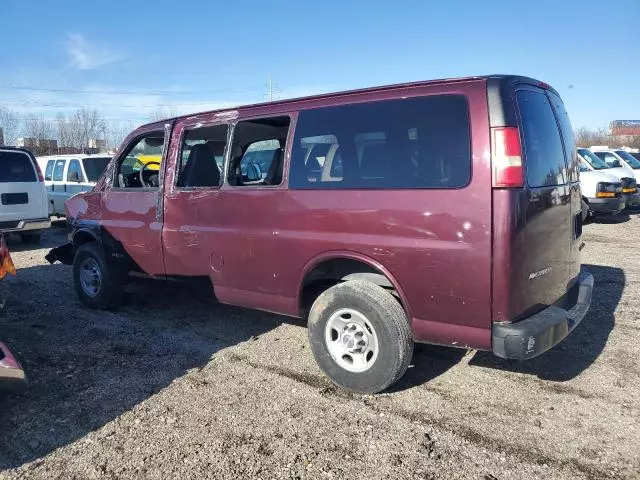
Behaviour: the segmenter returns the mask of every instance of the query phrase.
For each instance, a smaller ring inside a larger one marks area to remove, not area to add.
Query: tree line
[[[623,147],[640,148],[640,135],[636,136],[615,136],[611,135],[608,129],[604,128],[594,129],[589,129],[584,127],[576,130],[575,133],[575,138],[577,146],[582,147],[587,147],[597,145],[606,145],[614,148]]]
[[[45,142],[32,148],[35,154],[40,155],[63,153],[81,153],[89,151],[90,140],[104,140],[106,152],[115,150],[129,133],[135,129],[136,125],[133,121],[119,121],[109,120],[103,116],[95,109],[79,109],[68,115],[59,112],[54,119],[41,114],[22,114],[0,105],[0,129],[2,129],[5,145],[16,145],[18,138],[31,138],[39,140],[57,140],[57,149]],[[166,109],[153,111],[148,118],[150,122],[173,116],[173,111]]]
[[[86,109],[79,109],[71,114],[67,115],[60,113],[54,119],[46,117],[42,114],[31,114],[23,115],[0,105],[0,127],[3,131],[5,145],[15,145],[19,137],[33,138],[42,140],[49,139],[55,139],[58,143],[57,151],[51,151],[52,147],[48,145],[35,148],[38,155],[61,153],[84,152],[89,148],[89,141],[95,139],[104,140],[106,150],[111,151],[116,149],[124,139],[136,126],[133,121],[118,121],[108,120],[96,110]],[[591,129],[584,127],[576,130],[575,135],[576,144],[581,147],[586,147],[594,145],[607,145],[613,147],[625,147],[640,148],[640,136],[628,137],[615,137],[605,128]],[[170,109],[160,109],[149,114],[148,121],[155,121],[174,116],[175,112]]]

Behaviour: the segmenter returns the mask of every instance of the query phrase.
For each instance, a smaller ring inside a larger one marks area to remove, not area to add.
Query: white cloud
[[[84,70],[95,69],[123,59],[125,57],[120,53],[91,43],[82,34],[69,34],[67,41],[67,52],[70,56],[72,65],[77,69]]]

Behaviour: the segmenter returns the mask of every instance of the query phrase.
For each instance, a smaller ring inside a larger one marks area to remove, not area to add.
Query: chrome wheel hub
[[[102,273],[98,262],[92,258],[86,258],[80,266],[79,278],[81,287],[84,293],[92,297],[97,296],[100,290],[102,281]]]
[[[350,308],[343,308],[332,314],[327,323],[325,331],[325,340],[326,346],[331,356],[341,368],[350,372],[357,373],[366,371],[372,366],[377,358],[379,349],[377,336],[372,324],[361,312]]]

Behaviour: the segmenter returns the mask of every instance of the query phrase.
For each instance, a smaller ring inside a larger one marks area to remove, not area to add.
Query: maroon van
[[[261,104],[185,116],[145,125],[131,133],[93,191],[80,194],[67,201],[67,220],[73,229],[70,243],[52,250],[47,259],[72,264],[76,291],[82,303],[91,308],[113,308],[120,300],[127,275],[133,271],[159,278],[179,276],[210,281],[217,301],[308,319],[310,343],[318,364],[335,383],[354,392],[379,392],[397,381],[410,365],[414,341],[488,350],[503,358],[530,359],[555,346],[575,328],[589,308],[594,277],[580,270],[581,196],[572,126],[557,91],[537,80],[514,76],[490,76],[412,83]]]

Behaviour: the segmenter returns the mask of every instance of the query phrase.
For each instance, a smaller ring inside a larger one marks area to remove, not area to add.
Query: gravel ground
[[[640,327],[637,319],[640,308],[639,215],[585,225],[583,261],[596,278],[596,290],[590,312],[581,325],[563,344],[539,358],[524,364],[500,360],[487,353],[426,346],[417,347],[412,367],[392,392],[374,396],[350,395],[332,386],[316,367],[309,349],[303,323],[279,316],[212,304],[156,284],[133,284],[121,309],[110,313],[88,311],[79,305],[72,290],[70,267],[47,265],[43,258],[49,247],[65,240],[61,227],[50,230],[39,247],[22,246],[17,238],[9,243],[19,274],[0,285],[8,303],[0,319],[0,337],[14,350],[27,372],[31,384],[23,393],[0,394],[0,478],[159,478],[278,478],[293,479],[334,478],[471,479],[640,478]]]

